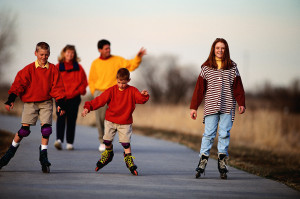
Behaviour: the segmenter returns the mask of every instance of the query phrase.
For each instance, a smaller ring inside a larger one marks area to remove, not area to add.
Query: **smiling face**
[[[37,56],[38,63],[43,66],[46,65],[48,59],[50,55],[50,54],[49,50],[41,49],[37,50],[39,51],[35,51],[35,55]]]
[[[73,61],[75,54],[74,50],[66,50],[66,52],[64,54],[65,60],[66,62],[70,62]]]
[[[106,44],[107,45],[104,45],[102,49],[98,49],[100,53],[102,58],[106,59],[107,58],[112,54],[110,54],[111,52],[110,45]]]
[[[225,51],[225,44],[221,42],[217,42],[219,43],[216,43],[214,51],[215,56],[218,58],[222,59],[224,55]]]

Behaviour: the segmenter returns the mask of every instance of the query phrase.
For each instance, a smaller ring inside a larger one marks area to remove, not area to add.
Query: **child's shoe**
[[[227,164],[228,166],[228,158],[229,160],[228,156],[225,155],[227,154],[219,154],[218,157],[218,171],[219,169],[221,179],[227,179],[228,168]]]
[[[202,175],[200,174],[204,174],[205,176],[205,170],[208,160],[209,156],[207,156],[203,154],[202,154],[199,161],[197,168],[195,169],[196,171],[197,172],[195,177],[198,178]]]
[[[4,155],[0,160],[0,169],[4,166],[6,166],[8,164],[12,157],[14,157],[15,154],[19,146],[15,147],[11,145],[10,147]]]
[[[68,150],[74,150],[74,148],[73,144],[71,144],[67,143],[66,148]]]
[[[100,158],[96,165],[95,171],[97,171],[104,167],[105,166],[110,162],[112,161],[114,154],[113,149],[106,149],[101,155],[101,160]]]
[[[46,149],[42,150],[41,149],[41,145],[39,148],[40,153],[38,154],[40,154],[39,158],[40,164],[41,164],[43,173],[50,173],[50,168],[51,164],[48,160],[47,154],[47,150]]]
[[[126,166],[130,171],[133,175],[138,175],[138,172],[136,171],[137,167],[134,163],[133,160],[134,159],[136,158],[132,156],[131,157],[131,153],[127,154],[124,153],[124,159]]]
[[[57,150],[62,150],[62,144],[60,139],[59,139],[55,141],[54,145]]]

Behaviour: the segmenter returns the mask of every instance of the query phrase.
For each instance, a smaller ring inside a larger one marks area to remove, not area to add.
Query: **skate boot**
[[[41,149],[41,145],[39,148],[40,153],[39,160],[42,167],[43,174],[44,173],[50,173],[50,168],[51,164],[48,160],[47,154],[47,150],[46,149],[42,150]]]
[[[197,168],[194,170],[196,170],[196,174],[195,177],[197,178],[201,177],[201,174],[204,174],[205,176],[205,170],[208,160],[209,156],[207,156],[203,154],[202,154],[199,161]]]
[[[105,166],[110,162],[111,162],[114,156],[114,154],[113,149],[105,149],[105,151],[101,154],[101,158],[99,160],[96,165],[95,171],[97,171],[104,167]]]
[[[219,169],[221,179],[227,179],[228,168],[227,163],[228,165],[228,158],[229,160],[228,156],[225,155],[227,154],[219,154],[218,157],[218,171]]]
[[[0,169],[4,166],[6,166],[8,164],[12,157],[14,157],[15,154],[19,146],[15,147],[14,147],[11,145],[10,147],[4,155],[0,160]]]
[[[134,163],[133,160],[134,159],[136,158],[132,156],[131,157],[131,153],[127,154],[123,153],[124,157],[124,159],[126,166],[130,171],[132,174],[137,176],[138,174],[137,169],[136,171],[137,167]]]

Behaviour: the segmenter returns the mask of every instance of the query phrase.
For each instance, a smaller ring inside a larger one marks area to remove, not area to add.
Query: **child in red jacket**
[[[47,153],[47,148],[50,134],[52,133],[52,120],[53,104],[52,97],[57,101],[59,114],[64,115],[64,104],[65,92],[62,80],[58,69],[52,64],[47,61],[50,54],[50,46],[44,42],[39,42],[36,46],[35,56],[38,57],[36,61],[26,66],[20,71],[18,73],[9,91],[8,90],[9,95],[8,100],[5,104],[5,108],[9,111],[13,108],[15,99],[18,95],[24,103],[24,106],[22,116],[22,125],[19,131],[15,135],[12,144],[4,156],[0,160],[0,169],[8,164],[10,160],[15,154],[23,137],[27,137],[30,133],[30,125],[35,125],[38,117],[40,117],[42,138],[41,143],[39,160],[42,167],[42,171],[45,173],[49,173],[51,164],[48,160]]]
[[[138,89],[132,86],[128,85],[128,83],[130,80],[130,75],[129,71],[125,68],[120,68],[117,73],[117,85],[111,87],[105,91],[99,96],[94,99],[94,100],[86,102],[82,114],[83,117],[87,115],[90,111],[95,110],[107,104],[108,108],[106,112],[104,126],[105,124],[105,130],[103,139],[106,149],[102,154],[101,158],[97,163],[96,171],[102,168],[110,162],[112,161],[114,155],[112,142],[117,131],[118,131],[119,135],[119,141],[124,148],[124,160],[128,169],[130,170],[133,175],[138,175],[137,170],[136,172],[137,166],[133,163],[133,158],[131,154],[131,150],[130,143],[132,131],[132,122],[133,124],[132,114],[135,108],[135,104],[142,104],[146,103],[149,99],[149,93],[145,90],[139,93]]]

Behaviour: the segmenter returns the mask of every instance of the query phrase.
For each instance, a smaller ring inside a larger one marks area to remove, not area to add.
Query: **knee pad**
[[[45,124],[41,127],[41,131],[43,138],[47,138],[45,139],[49,138],[49,137],[52,133],[52,126],[49,124]]]
[[[110,146],[112,142],[113,141],[105,140],[103,142],[106,146]]]
[[[18,132],[18,136],[21,138],[26,137],[31,133],[30,128],[29,126],[22,126]]]
[[[130,147],[130,143],[121,143],[122,146],[126,149],[128,149]]]

